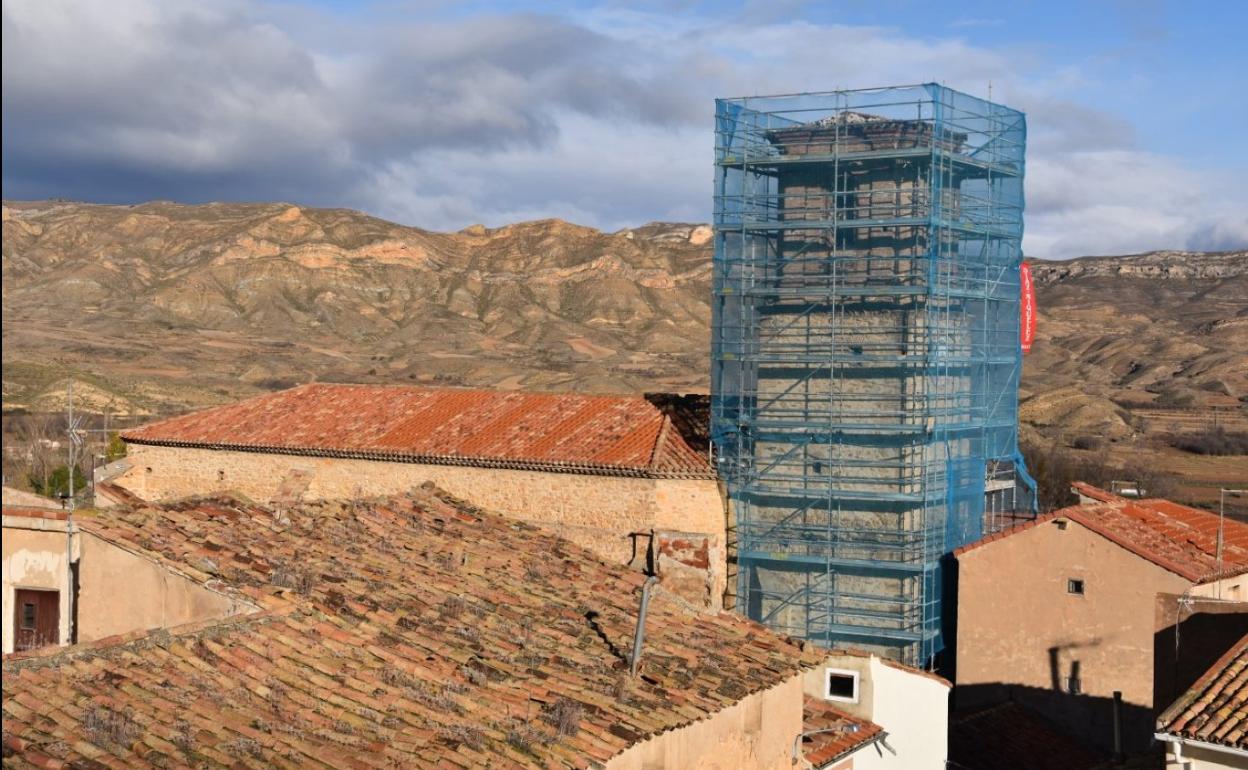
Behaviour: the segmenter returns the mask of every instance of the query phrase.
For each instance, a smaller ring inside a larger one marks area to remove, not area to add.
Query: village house
[[[1127,499],[1084,485],[1076,485],[1088,503],[1056,511],[989,536],[954,552],[957,564],[955,703],[960,711],[1012,699],[1035,710],[1102,749],[1114,749],[1115,718],[1121,729],[1121,749],[1128,753],[1149,748],[1156,707],[1165,707],[1170,698],[1158,699],[1158,684],[1175,664],[1176,622],[1193,623],[1192,614],[1204,606],[1215,620],[1243,634],[1248,607],[1241,601],[1248,593],[1248,525],[1164,500]]]
[[[1239,640],[1194,683],[1191,688],[1166,709],[1157,719],[1155,737],[1166,747],[1166,766],[1185,770],[1248,769],[1248,634]]]
[[[145,500],[171,500],[191,495],[233,491],[256,501],[286,504],[299,500],[350,499],[365,495],[401,493],[427,481],[506,516],[534,523],[593,550],[612,561],[650,567],[666,577],[670,589],[702,607],[722,608],[726,585],[726,510],[702,435],[698,437],[662,400],[639,397],[328,384],[312,384],[150,424],[121,434],[128,446],[127,469],[110,482]]]
[[[168,626],[257,609],[254,605],[237,596],[216,591],[183,571],[155,562],[134,549],[102,537],[80,525],[85,513],[71,524],[67,511],[5,506],[3,513],[3,653],[92,641],[132,630]]]
[[[844,764],[845,759],[830,760],[826,766],[843,770],[892,770],[923,769],[944,770],[948,754],[948,714],[951,683],[942,677],[866,651],[839,649],[828,653],[821,665],[804,675],[804,688],[808,704],[808,719],[821,707],[831,706],[861,723],[860,730],[874,729],[870,741],[864,741],[852,754],[853,764]],[[836,738],[844,742],[847,737],[843,734]],[[806,756],[820,756],[816,750]]]
[[[943,768],[943,745],[920,757],[938,724],[919,714],[902,719],[907,680],[921,684],[914,705],[935,707],[948,687],[936,678],[867,655],[831,653],[781,636],[729,613],[697,611],[645,576],[524,523],[493,515],[429,486],[396,498],[264,506],[223,496],[140,506],[119,506],[81,516],[82,574],[96,551],[85,545],[92,538],[223,600],[209,617],[181,626],[182,616],[156,621],[119,596],[135,585],[130,573],[115,571],[97,593],[79,595],[79,613],[105,607],[132,628],[67,648],[48,647],[7,656],[4,665],[5,757],[47,767],[62,762],[134,767],[280,765],[307,767],[563,767],[656,770],[916,767]],[[857,673],[855,692],[848,698],[831,677]],[[864,715],[891,720],[890,730]]]

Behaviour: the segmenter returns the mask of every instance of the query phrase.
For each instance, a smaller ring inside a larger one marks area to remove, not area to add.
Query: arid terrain
[[[287,204],[245,204],[104,206],[47,201],[3,205],[3,398],[5,410],[42,411],[61,408],[67,376],[74,376],[79,403],[120,414],[153,415],[218,403],[310,380],[384,382],[602,391],[706,390],[712,242],[709,227],[687,224],[655,224],[610,234],[556,220],[442,233],[401,226],[348,210],[304,209]],[[1248,484],[1248,457],[1195,455],[1168,446],[1162,436],[1211,430],[1248,431],[1248,253],[1159,253],[1034,263],[1040,311],[1039,338],[1024,366],[1022,418],[1024,437],[1124,461],[1159,464],[1182,474],[1190,498],[1203,500],[1222,483]]]

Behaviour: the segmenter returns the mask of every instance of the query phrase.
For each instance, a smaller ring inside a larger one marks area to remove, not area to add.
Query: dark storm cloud
[[[515,146],[544,146],[557,140],[559,111],[669,123],[693,116],[686,98],[667,82],[650,82],[629,73],[627,45],[567,22],[534,14],[375,30],[374,49],[336,58],[309,52],[250,5],[199,6],[175,3],[138,3],[70,9],[42,3],[5,3],[3,16],[4,194],[12,198],[59,194],[110,200],[163,196],[181,199],[307,197],[319,188],[352,189],[386,164],[441,149],[472,148],[484,153]]]
[[[1141,151],[1126,121],[1076,101],[1086,75],[1076,67],[1055,68],[1034,55],[1022,57],[952,39],[920,39],[889,29],[775,20],[667,15],[611,3],[568,18],[531,14],[448,16],[389,6],[340,18],[312,7],[241,0],[198,4],[186,0],[6,0],[3,6],[3,192],[6,198],[66,197],[100,201],[286,200],[303,204],[353,207],[410,224],[447,229],[478,221],[495,226],[521,218],[559,216],[608,229],[655,219],[707,220],[711,212],[711,101],[716,95],[797,91],[937,80],[974,92],[999,82],[1004,100],[1029,112],[1027,251],[1052,256],[1199,245],[1248,245],[1244,195],[1215,173],[1190,172],[1174,159]]]

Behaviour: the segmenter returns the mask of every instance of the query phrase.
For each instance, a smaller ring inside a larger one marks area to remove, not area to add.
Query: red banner
[[[1020,287],[1021,291],[1020,314],[1020,340],[1022,352],[1026,354],[1030,351],[1035,338],[1037,326],[1037,311],[1033,280],[1030,266],[1026,263],[1022,263],[1020,267]]]

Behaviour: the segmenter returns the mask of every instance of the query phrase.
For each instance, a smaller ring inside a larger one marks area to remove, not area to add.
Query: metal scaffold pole
[[[1031,483],[1017,450],[1018,315],[1025,129],[1021,113],[936,85],[717,100],[712,436],[736,517],[739,610],[780,630],[827,644],[850,643],[926,666],[943,647],[942,558],[1011,513],[985,518],[987,493],[998,501],[1032,499]]]

